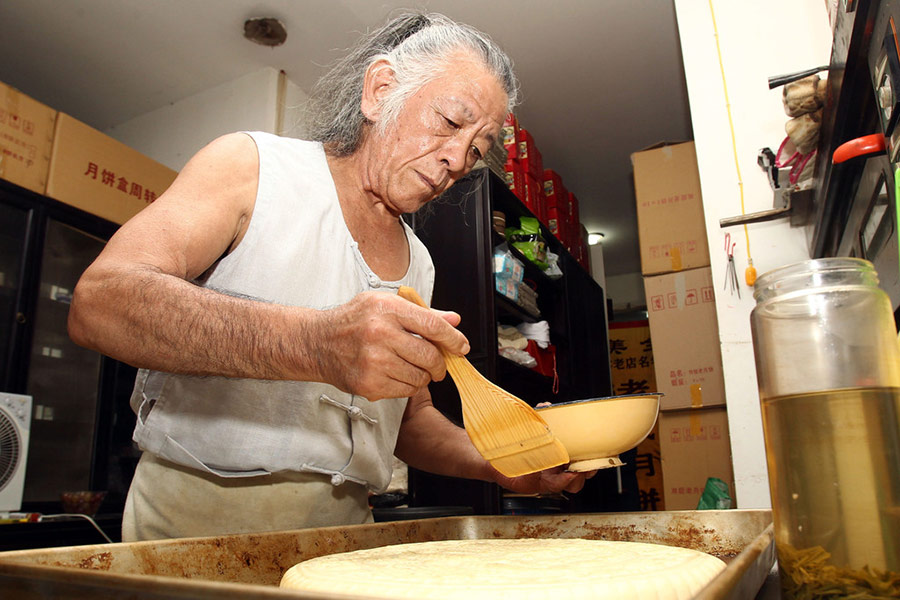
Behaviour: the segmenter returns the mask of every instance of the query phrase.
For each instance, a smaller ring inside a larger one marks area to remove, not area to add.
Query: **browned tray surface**
[[[351,598],[335,594],[306,594],[277,588],[282,574],[297,562],[326,554],[401,543],[454,539],[507,538],[576,538],[650,542],[698,549],[723,558],[729,565],[697,598],[753,598],[772,566],[775,558],[770,510],[729,510],[518,516],[465,516],[226,536],[15,551],[0,553],[0,588],[15,598],[211,598]]]

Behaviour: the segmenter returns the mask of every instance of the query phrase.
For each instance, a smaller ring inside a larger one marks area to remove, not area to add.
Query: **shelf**
[[[504,212],[510,227],[518,227],[520,216],[533,216],[493,173],[487,172],[487,177],[477,176],[467,184],[460,182],[448,191],[447,202],[431,203],[428,215],[414,220],[415,231],[431,253],[437,273],[433,296],[435,305],[453,309],[459,313],[472,343],[476,367],[490,381],[532,406],[540,403],[610,395],[609,364],[604,295],[599,286],[560,243],[542,224],[541,229],[549,250],[558,255],[562,277],[552,279],[513,247],[509,253],[524,265],[525,279],[538,293],[537,303],[542,316],[531,315],[513,301],[497,292],[492,259],[495,249],[507,240],[492,228],[492,209]],[[466,487],[458,478],[441,478],[410,469],[410,492],[417,505],[466,505],[488,514],[499,514],[501,507],[495,484],[474,484]],[[556,354],[556,376],[548,376],[513,362],[498,353],[497,324],[516,325],[547,320]],[[462,422],[459,395],[452,383],[439,382],[432,386],[432,404],[456,423]]]
[[[559,282],[562,277],[554,279],[549,277],[543,270],[532,262],[519,250],[515,247],[508,244],[505,238],[497,233],[496,231],[492,230],[492,246],[495,250],[498,245],[506,243],[510,253],[518,260],[523,263],[526,275],[538,283],[543,283],[555,285]]]
[[[495,291],[495,303],[498,309],[510,316],[529,323],[534,323],[543,320],[543,317],[539,315],[533,315],[507,297]]]
[[[559,397],[552,392],[553,379],[534,370],[514,362],[498,354],[497,366],[498,372],[498,385],[532,406],[541,402],[548,402],[559,401]]]

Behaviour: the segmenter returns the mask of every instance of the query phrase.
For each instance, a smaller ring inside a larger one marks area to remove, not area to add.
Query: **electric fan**
[[[19,511],[21,507],[25,475],[31,414],[32,398],[28,396],[0,392],[0,511]]]

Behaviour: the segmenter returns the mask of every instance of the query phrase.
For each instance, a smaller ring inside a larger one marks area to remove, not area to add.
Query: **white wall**
[[[614,311],[623,311],[633,308],[646,306],[646,300],[642,274],[640,272],[615,275],[606,275],[606,294],[612,300]]]
[[[704,204],[717,306],[738,505],[744,508],[770,507],[770,502],[754,359],[748,318],[753,307],[752,289],[742,284],[740,298],[723,289],[727,265],[723,238],[728,232],[736,243],[735,258],[741,283],[747,263],[747,248],[742,227],[719,228],[718,219],[742,214],[739,181],[743,182],[746,213],[772,208],[773,198],[764,173],[756,164],[758,150],[766,146],[776,150],[785,136],[786,117],[781,100],[781,89],[768,90],[767,78],[829,63],[831,34],[825,2],[817,0],[742,2],[716,0],[713,5],[733,122],[740,178],[733,148],[710,2],[694,0],[675,0]],[[804,229],[790,228],[786,220],[748,226],[751,255],[759,275],[776,267],[809,258]]]
[[[222,134],[244,130],[277,133],[279,118],[278,107],[281,100],[279,94],[279,70],[267,67],[138,117],[109,129],[105,133],[175,170],[180,170],[191,156],[206,144]],[[283,125],[280,133],[297,136],[300,132],[296,124],[299,111],[306,99],[306,93],[290,81],[285,81]]]
[[[606,291],[607,286],[603,253],[603,246],[601,242],[587,247],[590,254],[590,259],[591,273],[594,280]]]

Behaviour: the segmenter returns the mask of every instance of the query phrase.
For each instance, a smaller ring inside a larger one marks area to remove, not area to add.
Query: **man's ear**
[[[394,69],[386,59],[379,59],[371,64],[367,69],[364,78],[361,105],[361,111],[368,120],[374,122],[380,118],[383,100],[395,82]]]

